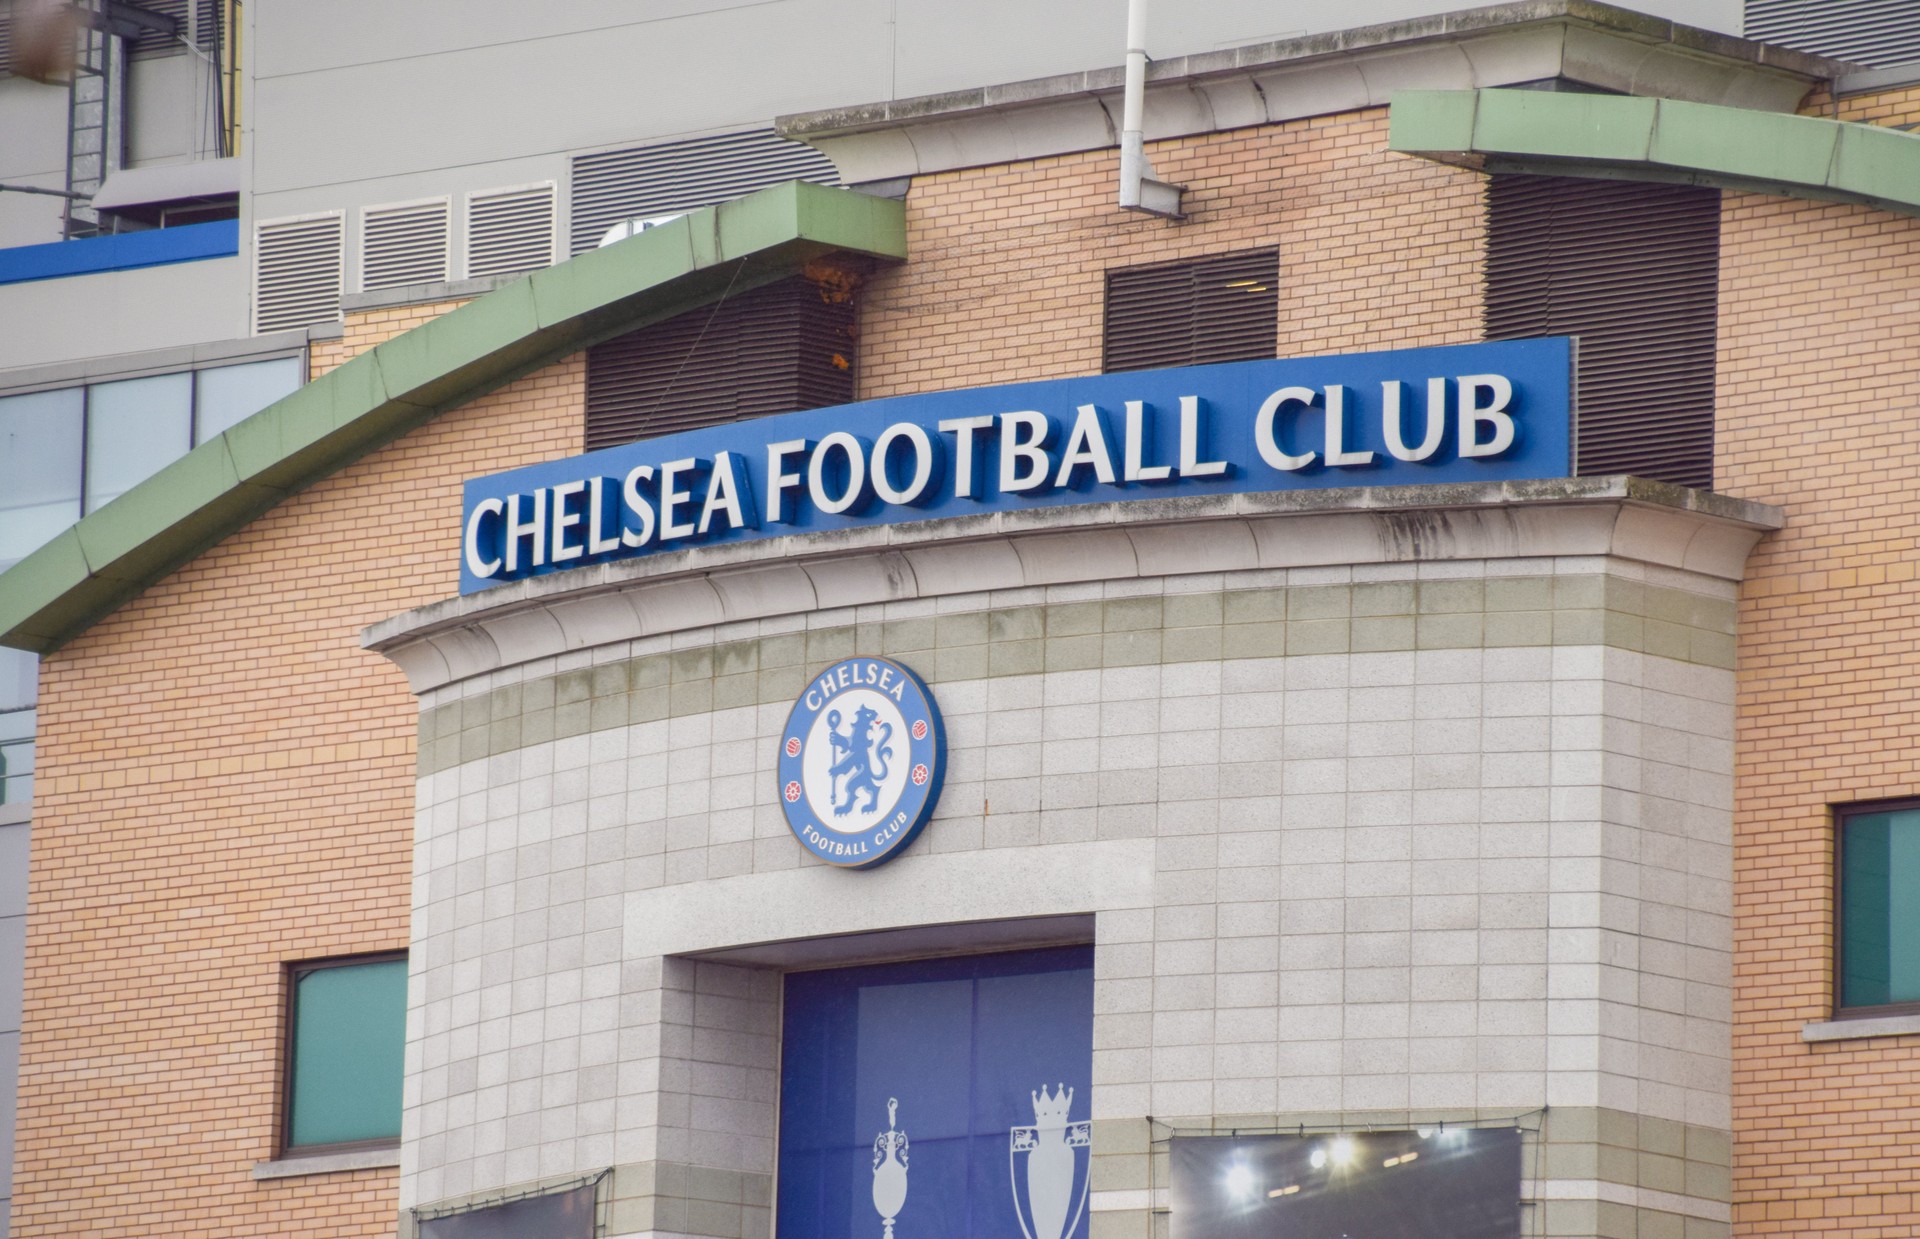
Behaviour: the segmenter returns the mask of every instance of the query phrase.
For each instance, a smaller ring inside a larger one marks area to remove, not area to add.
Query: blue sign
[[[977,1235],[1032,1239],[1087,1239],[1089,1194],[1093,988],[1092,947],[1069,947],[788,975],[783,1018],[777,1209],[780,1234],[858,1239],[968,1239]]]
[[[910,843],[935,807],[944,774],[944,729],[931,693],[913,671],[887,659],[863,656],[845,659],[821,671],[803,689],[781,734],[777,770],[780,802],[789,827],[801,844],[820,859],[845,868],[868,868],[890,859]]]
[[[1554,338],[1341,356],[1164,369],[898,397],[745,421],[642,441],[467,481],[464,489],[461,593],[571,567],[705,545],[1022,508],[1224,493],[1564,477],[1571,466],[1571,341]]]

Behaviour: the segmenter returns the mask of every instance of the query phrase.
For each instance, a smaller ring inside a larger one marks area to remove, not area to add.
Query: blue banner
[[[467,481],[464,491],[461,592],[587,564],[703,545],[1024,508],[1224,493],[1567,477],[1571,463],[1571,341],[1554,338],[1318,358],[1250,362],[1125,373],[906,396],[756,419],[642,441]]]
[[[1074,947],[793,974],[786,979],[782,1054],[777,1227],[783,1239],[896,1239],[940,1239],[993,1235],[1030,1239],[1086,1239],[1088,1232],[1093,986],[1091,947]]]

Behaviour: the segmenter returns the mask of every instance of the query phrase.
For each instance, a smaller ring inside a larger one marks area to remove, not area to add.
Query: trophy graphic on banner
[[[1069,1239],[1076,1229],[1084,1210],[1089,1182],[1090,1122],[1070,1123],[1068,1116],[1073,1093],[1061,1083],[1051,1095],[1045,1085],[1031,1095],[1035,1116],[1034,1126],[1010,1128],[1009,1164],[1015,1211],[1026,1239]],[[1023,1153],[1027,1159],[1023,1184],[1016,1160]]]
[[[908,1156],[908,1138],[905,1132],[897,1129],[896,1117],[898,1100],[890,1097],[887,1104],[889,1129],[877,1135],[874,1144],[872,1197],[875,1208],[883,1220],[883,1239],[893,1239],[895,1218],[903,1207],[907,1192]]]

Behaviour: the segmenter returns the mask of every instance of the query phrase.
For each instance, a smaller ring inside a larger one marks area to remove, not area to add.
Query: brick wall
[[[1753,554],[1742,602],[1736,817],[1735,1233],[1744,1236],[1904,1236],[1920,1233],[1920,1146],[1915,1139],[1920,1037],[1803,1044],[1801,1025],[1828,1017],[1832,1007],[1833,877],[1829,805],[1920,793],[1920,661],[1920,596],[1913,583],[1920,564],[1920,444],[1912,424],[1920,393],[1920,221],[1868,209],[1727,193],[1723,225],[1717,474],[1728,493],[1785,507],[1787,524]],[[1853,103],[1863,119],[1889,120],[1889,112]]]
[[[1386,151],[1386,110],[1373,110],[1159,144],[1148,149],[1159,178],[1188,186],[1186,222],[1175,223],[1120,210],[1114,205],[1118,155],[1108,150],[916,178],[907,202],[910,260],[877,276],[862,294],[861,398],[1100,372],[1105,270],[1264,246],[1280,247],[1278,356],[1292,356],[1472,342],[1479,338],[1484,254],[1484,179],[1477,174]]]
[[[357,648],[362,625],[456,593],[459,487],[463,477],[578,451],[584,368],[577,357],[552,366],[424,427],[287,501],[223,541],[44,661],[13,1223],[14,1235],[392,1235],[397,1181],[391,1168],[254,1182],[249,1167],[276,1154],[286,961],[407,946],[416,713],[403,675],[385,659]],[[451,307],[437,304],[371,314],[350,324],[343,342],[315,347],[316,371]]]

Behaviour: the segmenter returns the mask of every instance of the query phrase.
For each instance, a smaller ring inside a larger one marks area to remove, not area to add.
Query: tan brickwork
[[[1114,205],[1118,152],[1107,150],[916,178],[907,200],[910,260],[875,277],[862,296],[860,379],[862,397],[1097,373],[1101,368],[1105,270],[1273,245],[1280,250],[1279,357],[1471,342],[1479,338],[1484,256],[1484,178],[1474,173],[1388,152],[1384,108],[1158,144],[1148,150],[1160,179],[1187,185],[1188,220],[1176,223],[1120,210]]]
[[[1718,407],[1718,489],[1785,508],[1786,528],[1762,542],[1750,561],[1740,614],[1735,877],[1735,1235],[1747,1237],[1820,1234],[1865,1239],[1920,1234],[1919,1036],[1804,1044],[1800,1028],[1831,1014],[1833,943],[1832,805],[1920,793],[1920,496],[1920,438],[1914,431],[1920,349],[1920,221],[1864,208],[1727,193],[1723,219]]]
[[[43,662],[13,1223],[14,1235],[393,1235],[398,1176],[391,1168],[254,1182],[249,1168],[277,1151],[286,962],[407,946],[416,710],[404,678],[388,660],[357,648],[362,625],[456,593],[460,482],[468,476],[579,451],[584,366],[578,357],[558,363],[426,426],[293,497],[194,560]],[[313,349],[316,373],[448,307],[410,306],[356,318],[342,339]]]

